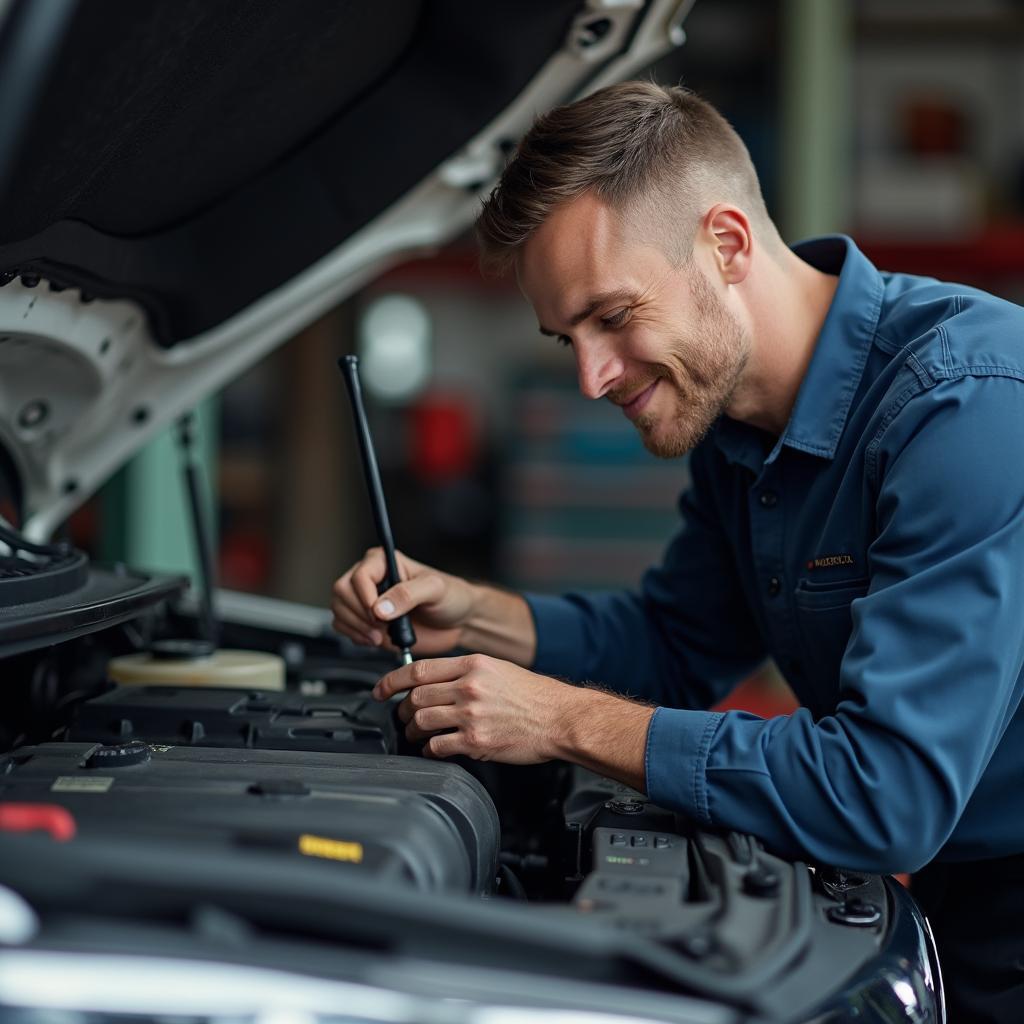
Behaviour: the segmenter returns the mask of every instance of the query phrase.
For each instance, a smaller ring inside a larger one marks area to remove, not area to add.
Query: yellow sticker
[[[363,859],[363,847],[361,843],[341,841],[309,834],[304,834],[299,836],[298,847],[300,852],[304,855],[354,863],[360,863]]]

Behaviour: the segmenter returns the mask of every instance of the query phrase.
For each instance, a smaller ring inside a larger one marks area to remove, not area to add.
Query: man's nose
[[[611,390],[623,373],[624,365],[622,359],[610,348],[599,343],[577,341],[574,347],[576,358],[580,391],[587,398],[596,399],[601,398]]]

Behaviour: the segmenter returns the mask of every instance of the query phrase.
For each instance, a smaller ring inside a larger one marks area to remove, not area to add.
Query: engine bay
[[[26,901],[36,922],[28,945],[67,948],[69,921],[80,949],[85,921],[109,951],[139,950],[138,930],[157,929],[142,945],[164,952],[190,937],[218,947],[233,929],[276,942],[312,941],[466,967],[515,969],[546,977],[683,995],[751,1019],[797,1020],[906,943],[921,926],[910,899],[891,880],[783,860],[749,836],[700,828],[619,784],[563,762],[527,767],[426,759],[406,740],[391,704],[372,700],[371,685],[393,665],[390,656],[353,647],[329,633],[310,608],[307,625],[273,627],[274,613],[222,616],[218,651],[197,640],[194,612],[154,584],[121,578],[155,595],[146,609],[89,633],[4,658],[5,752],[0,763],[0,883]],[[232,651],[281,663],[281,681],[260,689],[230,675]]]

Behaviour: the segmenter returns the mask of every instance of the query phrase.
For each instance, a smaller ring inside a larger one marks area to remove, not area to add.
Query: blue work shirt
[[[788,423],[780,438],[723,416],[691,454],[691,484],[678,503],[683,522],[660,566],[645,573],[639,591],[527,597],[538,629],[534,671],[593,682],[657,703],[646,746],[646,790],[653,800],[705,823],[750,832],[784,855],[878,872],[915,870],[933,858],[963,861],[1024,851],[1024,710],[1020,709],[1024,660],[1024,309],[971,288],[903,274],[880,273],[848,238],[836,235],[794,247],[803,259],[840,280]],[[766,720],[742,711],[706,711],[770,654],[803,706],[791,715]]]

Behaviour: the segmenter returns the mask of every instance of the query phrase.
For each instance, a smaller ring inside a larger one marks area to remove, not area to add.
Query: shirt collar
[[[769,434],[723,416],[715,427],[715,441],[727,457],[758,472],[762,465],[774,461],[783,445],[829,459],[833,459],[877,329],[884,287],[880,273],[847,235],[834,235],[807,240],[791,247],[798,256],[821,271],[839,275],[839,282],[784,432],[766,458],[764,454],[764,440]]]

